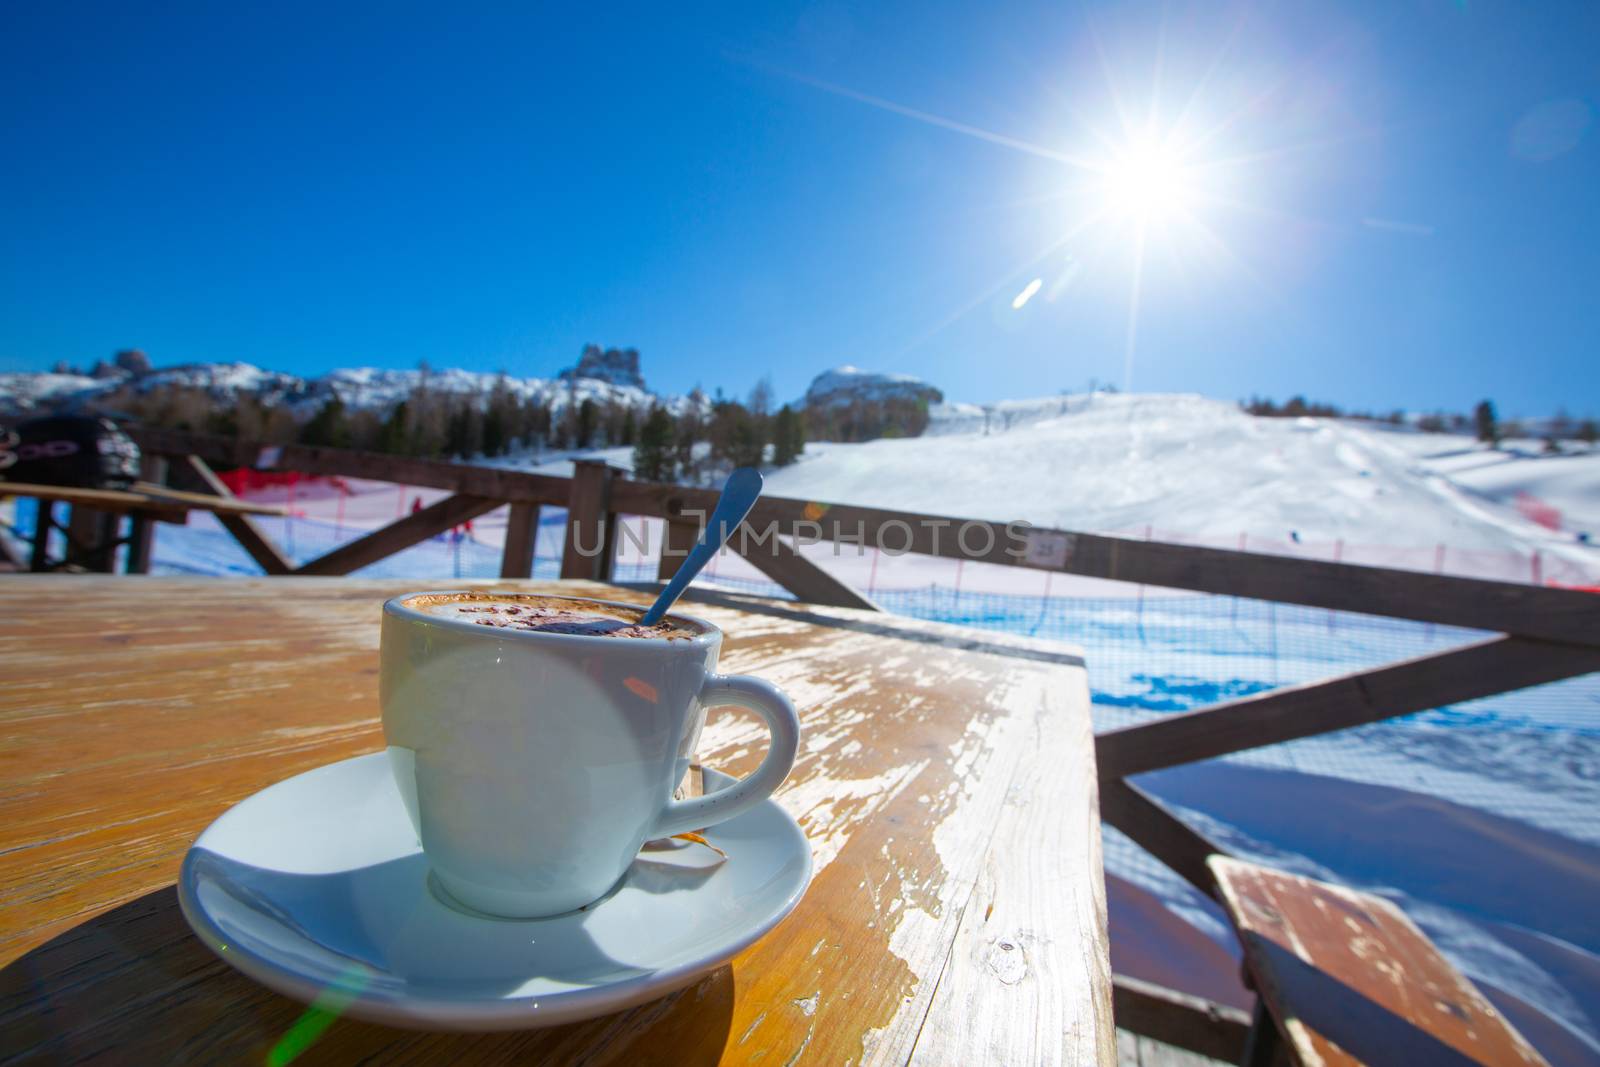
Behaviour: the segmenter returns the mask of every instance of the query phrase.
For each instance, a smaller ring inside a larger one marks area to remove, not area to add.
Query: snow
[[[98,389],[104,384],[100,380],[84,375],[45,373],[0,373],[0,401],[25,411],[30,410],[45,401]]]

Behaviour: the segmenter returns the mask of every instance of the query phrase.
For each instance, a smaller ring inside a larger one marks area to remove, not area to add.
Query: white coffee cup
[[[717,824],[755,806],[783,782],[795,760],[800,727],[794,706],[778,688],[756,677],[714,674],[723,634],[708,622],[674,614],[668,620],[692,636],[673,639],[602,637],[485,626],[408,606],[417,592],[386,601],[382,620],[380,691],[384,732],[395,780],[435,877],[450,895],[473,909],[500,916],[530,918],[561,914],[594,902],[620,881],[645,841]],[[748,707],[764,719],[772,736],[768,754],[754,773],[723,790],[683,801],[672,798],[697,745],[707,708],[728,705]],[[633,606],[589,601],[596,610],[638,612]]]

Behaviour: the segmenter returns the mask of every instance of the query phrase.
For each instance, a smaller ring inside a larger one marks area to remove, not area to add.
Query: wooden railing
[[[1216,893],[1205,859],[1222,851],[1132,781],[1139,774],[1600,671],[1600,597],[1587,592],[1009,525],[843,504],[762,497],[746,521],[753,531],[791,538],[886,544],[929,555],[1492,631],[1496,635],[1465,646],[1313,683],[1282,688],[1100,734],[1096,739],[1102,817],[1210,897]],[[296,567],[245,517],[227,526],[268,574],[346,574],[504,504],[512,505],[501,576],[529,577],[540,507],[568,509],[562,577],[610,579],[618,515],[641,515],[666,520],[661,577],[668,577],[717,499],[714,491],[633,481],[599,463],[579,462],[571,479],[432,461],[300,446],[271,449],[229,439],[145,429],[133,433],[146,453],[171,458],[171,471],[214,493],[227,493],[210,465],[265,466],[314,474],[360,477],[447,490],[454,495]],[[1145,1020],[1145,1033],[1212,1055],[1234,1053],[1244,1034],[1238,1012],[1120,978],[1117,987],[1119,1018]],[[877,610],[868,598],[813,564],[782,540],[732,540],[748,561],[804,602]]]

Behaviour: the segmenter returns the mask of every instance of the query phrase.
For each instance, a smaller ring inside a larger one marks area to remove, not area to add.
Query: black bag
[[[22,422],[11,429],[0,426],[0,480],[24,483],[91,488],[126,488],[139,478],[140,454],[136,443],[109,419],[87,416],[50,416]]]

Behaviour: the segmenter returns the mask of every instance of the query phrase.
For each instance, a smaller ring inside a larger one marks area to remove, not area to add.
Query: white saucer
[[[803,832],[772,800],[709,830],[705,836],[728,853],[726,863],[700,844],[643,851],[615,890],[585,910],[545,920],[506,920],[480,916],[439,896],[382,753],[350,759],[298,775],[253,795],[225,813],[202,834],[185,857],[178,885],[183,914],[201,939],[231,965],[278,992],[308,1002],[318,998],[347,1015],[396,1026],[459,1030],[525,1029],[565,1023],[623,1009],[677,990],[726,961],[772,928],[797,905],[811,877],[811,855]],[[723,788],[734,779],[707,769],[706,789]]]

